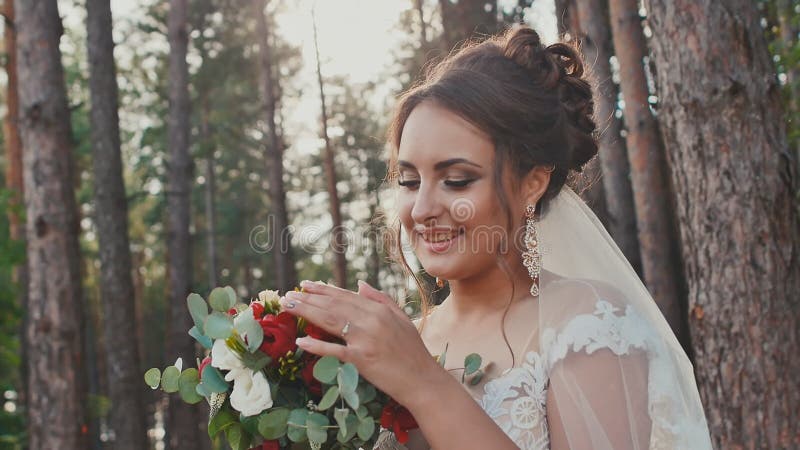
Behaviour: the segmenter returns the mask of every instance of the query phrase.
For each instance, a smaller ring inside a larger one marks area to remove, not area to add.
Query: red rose
[[[265,309],[263,305],[257,302],[251,302],[250,306],[253,312],[254,317],[256,320],[260,320],[263,316],[265,311]]]
[[[287,312],[282,312],[277,315],[268,314],[263,317],[259,322],[262,328],[264,336],[260,350],[272,358],[271,364],[275,365],[279,364],[278,359],[284,356],[290,351],[295,351],[297,348],[295,341],[297,337],[297,327],[296,318]]]
[[[408,410],[393,399],[390,399],[386,406],[383,408],[381,416],[381,427],[393,431],[399,443],[405,444],[408,440],[408,431],[419,427],[414,418]]]
[[[317,326],[312,323],[307,322],[304,330],[307,335],[312,338],[328,342],[334,342],[337,338],[320,327]]]
[[[269,441],[265,441],[260,445],[256,447],[251,448],[250,450],[280,450],[279,440],[267,440]]]
[[[304,364],[300,374],[303,381],[311,394],[318,396],[322,396],[322,386],[320,381],[313,377],[313,369],[316,363],[321,358],[319,356],[308,353],[304,353],[302,359]]]
[[[207,355],[202,361],[198,369],[199,374],[201,381],[202,379],[202,373],[204,368],[211,363],[211,357]]]

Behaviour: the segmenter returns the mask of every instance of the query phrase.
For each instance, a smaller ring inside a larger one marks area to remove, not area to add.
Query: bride
[[[592,93],[576,50],[562,43],[544,47],[535,31],[522,27],[460,50],[434,67],[423,82],[401,96],[391,128],[390,179],[396,181],[400,225],[425,271],[449,283],[450,294],[436,309],[423,304],[421,319],[412,323],[391,298],[360,281],[358,293],[316,283],[304,282],[305,293],[289,293],[281,300],[283,308],[345,338],[346,346],[302,337],[297,345],[318,355],[332,355],[356,365],[362,375],[410,411],[419,427],[397,441],[390,431],[382,432],[377,449],[711,449],[710,439],[691,364],[644,286],[593,213],[565,183],[572,170],[578,172],[597,152],[592,115]],[[481,354],[483,378],[462,381],[466,354]],[[430,356],[446,352],[444,368]]]

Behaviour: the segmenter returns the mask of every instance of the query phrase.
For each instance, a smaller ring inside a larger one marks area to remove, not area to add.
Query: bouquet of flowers
[[[208,432],[211,439],[223,433],[233,450],[259,449],[274,450],[291,448],[330,449],[371,449],[378,436],[378,424],[394,433],[399,443],[407,442],[409,430],[418,427],[413,416],[402,406],[362,378],[354,365],[330,356],[321,357],[305,352],[296,345],[296,338],[306,336],[330,342],[343,343],[339,338],[303,319],[281,311],[278,291],[264,290],[249,305],[240,302],[232,287],[213,288],[207,300],[194,293],[188,296],[187,303],[194,325],[188,333],[211,353],[194,367],[183,370],[181,360],[163,370],[151,368],[144,375],[145,382],[152,388],[179,394],[183,401],[192,404],[205,400],[210,404]],[[472,353],[465,362],[465,375],[473,374],[472,383],[481,378],[480,357]],[[444,354],[438,359],[443,366]]]

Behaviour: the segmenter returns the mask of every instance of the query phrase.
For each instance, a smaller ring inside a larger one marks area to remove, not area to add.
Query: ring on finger
[[[340,333],[342,338],[344,339],[348,333],[350,329],[351,322],[348,320],[342,329]]]

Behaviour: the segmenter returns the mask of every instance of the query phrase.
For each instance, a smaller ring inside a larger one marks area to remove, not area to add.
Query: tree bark
[[[661,129],[673,168],[672,175],[677,196],[679,223],[683,237],[682,248],[689,291],[689,325],[696,355],[695,366],[700,393],[705,405],[714,443],[719,448],[797,448],[800,437],[800,305],[800,222],[796,201],[798,181],[786,140],[778,86],[755,4],[747,0],[709,0],[681,1],[649,0],[651,43],[658,71]]]
[[[73,185],[73,169],[70,118],[58,40],[63,31],[56,0],[40,1],[17,0],[15,4],[19,87],[19,122],[22,140],[26,145],[23,161],[29,280],[28,318],[26,328],[28,385],[36,388],[27,391],[28,446],[33,449],[86,449],[84,398],[85,386],[82,349],[83,324],[78,215]]]
[[[610,59],[613,53],[613,49],[607,4],[607,0],[583,0],[575,4],[580,31],[578,35],[587,69],[593,80],[595,96],[595,120],[599,130],[599,157],[607,211],[606,222],[610,233],[628,260],[637,272],[641,273],[641,259],[637,236],[636,219],[627,150],[621,134],[623,121],[616,116],[617,104],[619,92],[613,81]]]
[[[206,177],[204,189],[204,199],[206,226],[207,275],[208,277],[209,288],[212,289],[218,285],[218,278],[216,240],[216,204],[215,200],[216,190],[215,159],[214,154],[215,148],[211,134],[209,121],[210,111],[207,97],[203,99],[202,108],[202,114],[200,130],[201,139],[208,145],[206,152],[205,159]]]
[[[110,0],[87,0],[87,38],[90,75],[89,83],[91,98],[91,131],[94,177],[95,223],[97,227],[101,267],[100,290],[103,309],[104,347],[113,351],[105,351],[108,389],[112,406],[110,410],[110,425],[114,432],[116,449],[141,449],[147,446],[144,405],[142,401],[141,370],[136,335],[135,295],[133,286],[130,247],[128,235],[128,209],[122,169],[118,113],[118,90],[113,52],[112,23]]]
[[[496,2],[481,0],[461,0],[454,2],[447,0],[439,0],[443,30],[443,41],[447,48],[444,50],[447,52],[472,38],[491,35],[498,31],[497,10]],[[487,5],[492,7],[487,11]]]
[[[169,325],[167,349],[171,364],[173,358],[181,357],[187,363],[194,361],[196,356],[194,344],[187,332],[192,326],[186,306],[186,300],[191,288],[191,271],[193,266],[191,258],[190,216],[191,182],[193,167],[189,152],[189,116],[190,110],[188,86],[188,67],[186,59],[188,42],[187,0],[170,0],[170,8],[168,16],[169,64],[169,93],[168,148],[169,156],[167,190],[168,218],[168,273]],[[200,423],[205,422],[200,416],[198,407],[186,404],[177,396],[170,396],[168,411],[168,446],[174,450],[200,447]]]
[[[264,145],[265,160],[267,168],[271,204],[272,208],[271,214],[274,218],[272,232],[275,238],[271,239],[275,246],[272,250],[274,260],[275,276],[278,290],[283,291],[292,290],[297,284],[297,277],[291,245],[291,232],[286,203],[286,197],[283,179],[283,150],[282,139],[278,132],[276,120],[277,89],[273,77],[273,57],[270,41],[270,31],[265,11],[267,0],[260,0],[255,3],[256,7],[257,33],[261,38],[259,42],[261,71],[261,84],[263,91],[264,116],[268,128]]]
[[[347,284],[347,278],[345,253],[347,248],[345,230],[343,229],[338,192],[334,159],[334,151],[327,132],[328,120],[324,90],[324,86],[318,48],[316,23],[313,17],[315,53],[316,52],[317,75],[320,93],[321,105],[321,133],[325,143],[324,166],[326,177],[332,223],[331,239],[334,258],[334,278],[337,286],[345,288]]]
[[[573,41],[576,37],[574,34],[574,30],[579,30],[580,28],[576,9],[575,0],[554,0],[556,16],[557,30],[559,38],[567,42]]]
[[[653,297],[684,348],[689,348],[686,330],[685,309],[682,305],[680,260],[678,254],[678,234],[674,226],[674,213],[671,206],[666,161],[657,123],[650,109],[648,99],[649,95],[643,62],[647,51],[639,14],[638,0],[609,0],[609,7],[615,53],[620,67],[620,82],[625,104],[624,119],[627,133],[626,141],[631,171],[631,176],[644,280]]]

